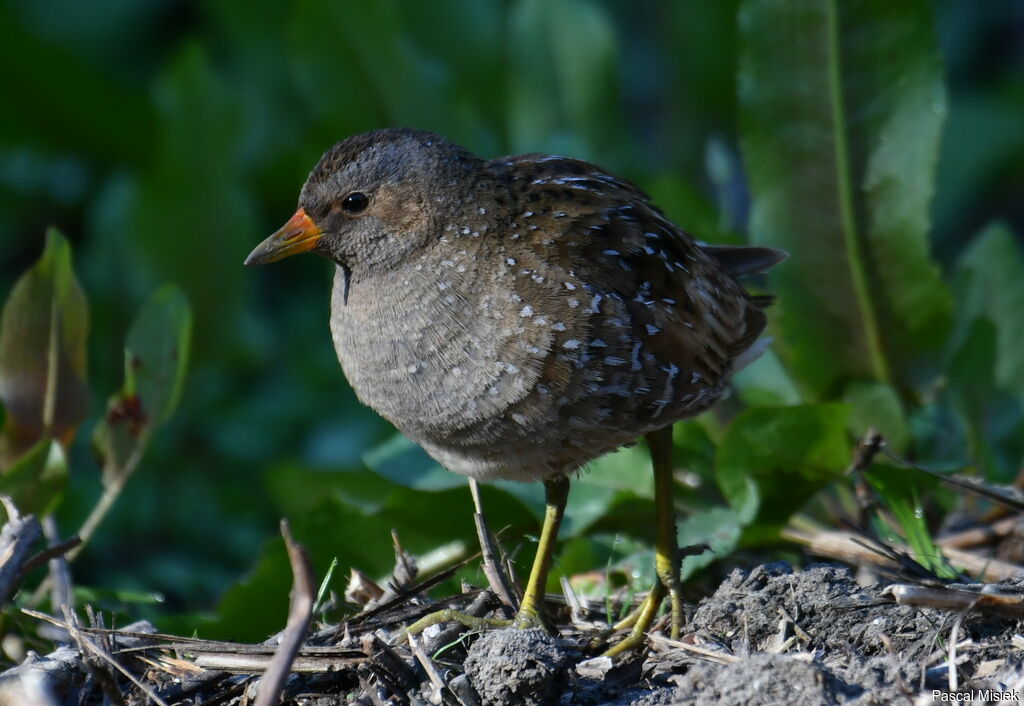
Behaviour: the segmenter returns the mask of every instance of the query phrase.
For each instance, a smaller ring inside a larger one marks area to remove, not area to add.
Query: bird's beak
[[[248,266],[264,264],[276,261],[292,255],[308,251],[315,248],[323,234],[303,208],[299,208],[286,224],[258,245],[248,256],[243,263]]]

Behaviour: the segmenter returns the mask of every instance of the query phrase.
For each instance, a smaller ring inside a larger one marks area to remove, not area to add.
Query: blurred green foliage
[[[336,556],[342,566],[332,587],[340,593],[348,566],[382,577],[391,569],[391,528],[414,554],[457,539],[474,546],[471,506],[461,478],[444,472],[355,400],[340,374],[327,331],[329,267],[303,258],[255,272],[240,267],[246,252],[289,215],[306,174],[326,147],[350,134],[392,124],[436,130],[487,156],[526,151],[560,151],[594,161],[639,183],[672,218],[706,241],[778,244],[793,253],[768,282],[780,299],[771,313],[777,349],[737,376],[737,393],[714,412],[676,429],[676,461],[694,481],[677,489],[683,542],[708,542],[721,558],[738,545],[771,542],[786,518],[845,469],[853,440],[871,426],[881,429],[895,452],[938,470],[969,469],[993,481],[1012,481],[1024,454],[1024,199],[1024,14],[1019,3],[744,0],[615,3],[610,0],[229,1],[0,2],[3,113],[0,120],[0,297],[38,259],[50,224],[67,234],[88,304],[89,421],[109,418],[104,396],[120,388],[111,405],[146,386],[123,360],[124,335],[145,298],[167,281],[181,287],[194,317],[191,364],[176,414],[151,438],[145,460],[74,567],[74,577],[102,607],[161,613],[161,629],[256,640],[282,626],[290,578],[276,523],[285,514],[322,573]],[[632,447],[598,462],[574,484],[558,569],[571,573],[603,567],[642,569],[633,540],[651,537],[651,484],[644,450]],[[65,534],[79,529],[111,482],[89,448],[94,435],[108,460],[126,449],[108,430],[87,421],[68,450],[68,486],[56,516]],[[539,487],[504,483],[484,493],[490,521],[527,566],[541,501]],[[54,454],[40,447],[22,458],[27,474],[54,479]],[[162,289],[164,325],[182,332],[184,308]],[[920,521],[916,497],[896,512]],[[687,557],[689,575],[715,557]]]

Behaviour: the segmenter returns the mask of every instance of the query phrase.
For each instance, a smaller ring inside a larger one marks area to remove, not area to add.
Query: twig
[[[899,604],[956,611],[965,613],[972,610],[1014,618],[1024,618],[1024,598],[1020,595],[1002,593],[992,586],[983,586],[980,591],[946,587],[937,588],[902,584],[895,584],[886,589]]]
[[[109,512],[124,487],[127,480],[126,477],[115,477],[110,484],[105,486],[101,496],[87,518],[83,523],[78,533],[81,540],[80,545],[70,552],[67,556],[68,561],[73,561],[80,553],[91,538],[102,521]]]
[[[413,656],[414,656],[426,673],[434,689],[431,699],[432,703],[439,704],[443,702],[443,696],[446,689],[446,685],[433,662],[426,654],[421,646],[414,636],[410,636],[409,641]]]
[[[304,549],[294,541],[287,520],[281,520],[281,532],[284,539],[293,575],[293,586],[290,609],[285,630],[281,638],[280,644],[261,681],[259,691],[254,706],[272,706],[280,701],[282,689],[290,671],[290,667],[303,643],[311,618],[316,596],[316,585],[309,559]]]
[[[0,532],[0,606],[5,605],[10,597],[15,593],[23,576],[23,568],[33,547],[42,538],[42,527],[33,515],[22,516],[9,496],[0,495],[0,501],[7,514],[7,521]]]
[[[944,548],[951,548],[964,549],[985,544],[994,540],[1005,538],[1015,531],[1022,524],[1019,514],[996,521],[991,524],[974,527],[957,532],[945,535],[936,539],[935,543]]]
[[[677,640],[672,640],[657,634],[649,634],[648,639],[653,647],[657,649],[661,649],[665,647],[680,649],[695,655],[705,660],[719,664],[729,664],[741,661],[740,657],[730,654],[704,648]]]
[[[957,475],[947,475],[933,471],[887,452],[886,455],[893,461],[933,477],[944,483],[961,489],[985,498],[1005,507],[1020,512],[1024,512],[1024,493],[1013,486],[1006,486],[990,484],[976,478]]]
[[[850,464],[846,470],[844,475],[855,477],[854,489],[858,504],[859,512],[858,521],[862,521],[863,516],[877,503],[876,497],[867,483],[863,473],[869,468],[875,457],[885,446],[884,438],[874,429],[870,428],[858,442]]]
[[[948,663],[948,680],[949,690],[952,694],[958,691],[958,673],[956,664],[957,658],[957,645],[961,623],[964,616],[962,611],[956,618],[952,626],[949,640]]]
[[[0,674],[0,704],[35,704],[50,706],[60,703],[52,696],[56,693],[67,693],[75,679],[80,679],[82,665],[81,654],[78,648],[71,645],[64,645],[45,656],[26,659],[23,663]]]
[[[884,438],[874,429],[870,428],[858,442],[850,466],[846,469],[845,474],[848,475],[866,470],[869,468],[875,456],[884,448],[885,444]]]
[[[129,479],[134,473],[149,443],[150,426],[146,426],[138,438],[130,456],[120,468],[113,467],[108,460],[103,469],[104,489],[102,495],[77,533],[81,540],[81,544],[67,554],[67,561],[72,561],[80,554],[112,507],[114,503],[120,495]]]
[[[390,646],[385,643],[373,633],[362,635],[361,646],[368,659],[367,665],[384,685],[394,693],[406,693],[419,683],[419,678],[415,670]]]
[[[68,563],[62,551],[49,560],[49,575],[52,587],[51,600],[52,610],[56,613],[70,613],[74,611],[74,607],[71,577]],[[54,547],[59,545],[59,534],[55,518],[50,515],[43,519],[43,531],[49,546]],[[81,545],[80,540],[74,545]]]
[[[62,621],[53,617],[33,611],[23,610],[26,614],[44,618],[51,623],[66,630],[79,647],[79,651],[83,653],[87,652],[112,666],[129,680],[153,702],[159,706],[168,706],[166,702],[158,696],[155,692],[99,647],[87,636],[88,630],[79,628],[68,620]]]
[[[200,653],[193,662],[196,666],[203,669],[228,672],[236,674],[257,674],[269,672],[273,658],[271,655],[250,654],[243,652],[231,653],[230,652]],[[336,672],[347,667],[352,667],[366,661],[366,657],[361,652],[353,657],[354,651],[339,649],[337,656],[312,654],[307,654],[304,648],[294,659],[289,668],[290,672],[309,674],[319,674]],[[174,648],[172,644],[165,648]]]
[[[61,556],[80,544],[80,540],[76,535],[68,539],[53,545],[39,552],[24,563],[18,578],[19,583],[32,571],[41,566],[55,557]]]
[[[418,595],[447,580],[463,567],[479,557],[479,552],[439,573],[421,582],[399,595],[380,604],[372,609],[359,614],[331,629],[330,634],[337,636],[349,628],[362,627],[380,615],[386,613],[399,606],[410,601]]]
[[[897,565],[891,558],[880,555],[876,549],[868,548],[861,544],[849,533],[830,530],[819,530],[810,532],[788,526],[781,534],[783,538],[805,546],[813,554],[841,560],[858,566],[868,562],[881,566],[893,567]],[[944,548],[943,553],[950,563],[987,582],[996,582],[1018,577],[1024,572],[1024,568],[1007,562],[980,556],[964,551],[951,548]],[[892,545],[902,551],[910,551],[907,547],[899,545]]]
[[[484,516],[479,486],[475,479],[469,478],[469,486],[475,508],[474,519],[483,557],[483,568],[491,589],[503,603],[514,610],[518,610],[518,602],[507,575],[501,568],[493,537]]]
[[[396,562],[388,587],[396,593],[400,593],[407,589],[414,584],[418,573],[418,569],[415,561],[410,561],[410,557],[401,544],[397,530],[392,529],[391,534]]]

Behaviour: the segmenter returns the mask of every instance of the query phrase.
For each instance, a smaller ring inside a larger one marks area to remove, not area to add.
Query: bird
[[[615,656],[642,642],[666,596],[670,600],[672,637],[677,637],[683,621],[679,553],[672,496],[671,425],[706,410],[727,391],[731,375],[764,350],[767,296],[750,294],[737,279],[781,263],[787,253],[768,247],[710,245],[699,241],[671,221],[639,187],[585,160],[536,152],[485,160],[439,134],[407,128],[387,128],[348,137],[327,150],[302,186],[295,215],[248,254],[245,265],[263,264],[308,251],[335,263],[329,325],[337,356],[354,394],[450,471],[478,480],[543,481],[546,509],[536,556],[512,626],[550,628],[542,603],[554,544],[568,498],[570,477],[594,459],[644,437],[651,451],[655,482],[656,582],[638,608],[616,626],[631,632],[606,653]]]

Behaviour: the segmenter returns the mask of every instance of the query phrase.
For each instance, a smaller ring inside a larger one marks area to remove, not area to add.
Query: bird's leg
[[[546,511],[536,554],[525,592],[516,615],[512,620],[489,618],[480,618],[455,610],[441,610],[427,615],[406,628],[405,634],[416,635],[432,625],[448,622],[458,622],[471,629],[481,630],[490,628],[511,627],[522,629],[535,628],[544,629],[550,633],[555,632],[542,609],[551,557],[568,497],[569,481],[564,475],[545,481],[546,501]]]
[[[646,435],[651,451],[655,482],[656,524],[656,572],[664,587],[668,589],[671,613],[670,639],[678,639],[684,617],[681,586],[680,563],[675,515],[672,464],[672,428],[670,426]]]
[[[534,561],[518,613],[513,620],[513,626],[519,628],[542,627],[553,632],[544,612],[543,603],[550,564],[554,546],[567,502],[569,487],[569,479],[565,476],[558,476],[545,481],[546,503],[545,517]]]
[[[616,628],[632,627],[630,634],[620,642],[605,652],[606,656],[616,656],[642,643],[646,632],[653,622],[662,601],[667,593],[670,601],[671,615],[670,635],[672,639],[678,639],[683,617],[679,555],[673,498],[672,455],[672,432],[670,426],[645,435],[651,452],[655,484],[656,537],[655,543],[656,555],[655,563],[658,581],[639,608],[618,624]]]

